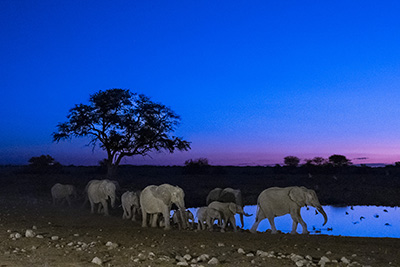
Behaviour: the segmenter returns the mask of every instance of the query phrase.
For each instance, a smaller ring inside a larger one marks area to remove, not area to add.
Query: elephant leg
[[[91,210],[92,215],[94,212],[95,207],[95,203],[90,200]]]
[[[52,199],[53,201],[53,206],[56,206],[56,198],[53,197]]]
[[[276,225],[275,227],[274,217],[269,217],[271,218],[268,218],[271,228],[272,234],[276,234],[277,232]]]
[[[236,216],[232,215],[229,220],[233,227],[233,231],[236,232],[237,232],[236,222],[235,217]]]
[[[142,227],[147,227],[147,218],[148,214],[147,213],[143,208],[142,211]]]
[[[151,215],[151,227],[155,228],[159,225],[157,225],[158,217],[158,213],[155,213]]]
[[[240,214],[240,216],[241,228],[245,227],[244,226],[244,215],[242,214]]]
[[[298,209],[291,213],[291,216],[293,220],[292,231],[291,233],[293,234],[297,233],[297,227],[298,223],[300,223],[302,227],[302,234],[308,234],[309,232],[307,229],[307,225],[304,221],[301,216],[300,209]]]
[[[106,200],[102,200],[101,203],[103,207],[104,211],[104,216],[109,216],[108,209],[108,204]],[[101,205],[98,206],[101,207]]]
[[[228,223],[229,217],[225,216],[224,215],[224,219],[222,219],[222,221],[221,232],[225,232],[225,229]]]
[[[257,229],[261,221],[262,220],[256,220],[252,226],[250,230],[251,233],[256,233],[257,231]]]
[[[164,217],[165,223],[165,228],[163,229],[167,230],[170,230],[171,226],[170,228],[170,211],[168,207],[169,206],[165,206],[163,211],[162,213]]]
[[[127,213],[126,208],[127,207],[123,206],[122,205],[123,211],[122,219],[127,219]]]
[[[135,216],[137,212],[136,209],[136,207],[133,207],[132,210],[132,215],[131,219],[132,221],[136,221],[136,216]]]

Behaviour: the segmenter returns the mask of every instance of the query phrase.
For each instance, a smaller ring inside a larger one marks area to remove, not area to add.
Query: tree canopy
[[[335,155],[331,155],[328,159],[330,164],[331,163],[334,166],[338,167],[347,166],[352,164],[351,160],[347,159],[345,156],[341,155],[333,154]]]
[[[299,165],[300,161],[300,159],[298,157],[294,156],[286,156],[284,159],[284,164],[289,167],[297,167]]]
[[[137,94],[124,89],[109,89],[104,91],[100,91],[90,96],[89,100],[90,104],[77,104],[74,108],[70,109],[68,116],[68,121],[57,125],[57,132],[53,132],[53,141],[58,141],[75,137],[90,137],[90,144],[94,146],[98,145],[107,152],[107,158],[108,174],[112,176],[116,167],[120,164],[122,158],[137,155],[148,155],[149,152],[154,151],[166,150],[172,154],[176,149],[186,151],[190,149],[190,142],[186,141],[179,137],[171,136],[170,133],[175,131],[180,122],[180,117],[169,108],[162,104],[151,101],[150,98],[142,94]]]

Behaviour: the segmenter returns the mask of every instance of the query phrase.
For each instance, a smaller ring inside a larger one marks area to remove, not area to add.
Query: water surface
[[[400,209],[397,207],[371,206],[352,206],[347,207],[323,206],[324,209],[328,216],[328,221],[326,225],[322,226],[324,220],[322,215],[316,212],[316,209],[312,207],[301,209],[301,213],[304,220],[307,224],[310,234],[320,234],[340,236],[373,237],[385,237],[400,238]],[[287,233],[291,232],[292,222],[290,215],[286,215],[275,218],[275,223],[277,230]],[[245,217],[245,224],[244,229],[250,229],[255,220],[256,206],[244,206],[244,211],[254,216],[249,217]],[[267,218],[260,223],[258,229],[259,233],[271,228]],[[235,215],[238,226],[240,224],[239,215]],[[297,233],[302,233],[301,225],[298,225]],[[190,208],[195,216],[197,208]]]

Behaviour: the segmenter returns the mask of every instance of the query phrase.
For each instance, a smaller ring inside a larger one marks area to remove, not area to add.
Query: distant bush
[[[56,173],[61,172],[62,166],[59,162],[57,162],[49,155],[42,155],[38,157],[33,157],[28,160],[29,164],[27,167],[27,171],[31,173]]]
[[[298,157],[294,156],[288,156],[284,158],[284,162],[285,166],[292,167],[297,167],[299,165],[300,161],[300,159]]]
[[[184,172],[187,174],[205,174],[209,172],[209,168],[210,166],[207,158],[201,158],[193,160],[193,159],[186,160],[184,164],[185,164]]]

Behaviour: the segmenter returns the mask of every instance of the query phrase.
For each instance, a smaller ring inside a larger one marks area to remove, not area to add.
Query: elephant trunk
[[[322,206],[318,206],[320,207],[317,207],[317,210],[323,215],[324,219],[323,227],[326,223],[327,223],[328,219],[327,215],[323,209]]]
[[[114,208],[115,206],[115,196],[110,196],[111,202],[111,207]]]

